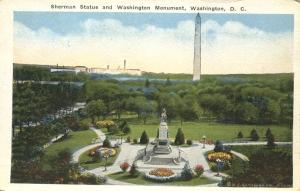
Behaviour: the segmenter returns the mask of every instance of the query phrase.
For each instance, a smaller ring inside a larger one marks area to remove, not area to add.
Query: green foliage
[[[137,144],[138,142],[136,138],[134,138],[133,141],[134,144]]]
[[[103,142],[103,147],[111,148],[111,144],[110,140],[106,137],[104,141]]]
[[[93,157],[93,162],[95,162],[102,161],[103,157],[101,152],[98,150],[97,149],[92,157]]]
[[[250,137],[252,141],[258,141],[259,140],[259,136],[256,130],[254,129],[253,128],[250,134]]]
[[[149,138],[146,132],[147,131],[143,131],[143,132],[140,138],[140,144],[145,144],[149,143]]]
[[[184,133],[183,132],[181,128],[178,128],[177,133],[175,137],[175,144],[177,145],[181,145],[185,143]]]
[[[268,133],[267,142],[267,147],[271,149],[273,149],[275,146],[275,141],[274,136],[271,132],[269,135]]]
[[[272,133],[269,127],[266,132],[265,137],[268,138]]]
[[[241,139],[242,138],[244,137],[241,131],[240,130],[237,136],[237,138]]]
[[[146,79],[145,84],[146,89],[147,88],[150,87],[150,83],[149,79]]]
[[[129,171],[130,176],[134,177],[139,175],[139,173],[137,169],[137,167],[135,163],[134,162],[131,166],[130,170]]]
[[[194,142],[190,139],[189,138],[186,142],[187,145],[192,145],[193,143]]]
[[[96,122],[95,121],[95,117],[104,116],[106,112],[106,107],[103,101],[99,99],[100,100],[93,100],[91,101],[87,104],[86,109],[88,116],[92,119],[92,123]]]
[[[274,187],[291,187],[293,183],[293,167],[292,152],[291,148],[265,149],[261,147],[258,150],[256,145],[253,150],[248,153],[249,159],[249,164],[245,166],[243,170],[238,173],[234,173],[232,178],[226,179],[226,184],[231,185],[243,185],[247,184],[254,185],[264,185]],[[245,150],[244,146],[241,150]]]
[[[193,177],[193,172],[188,163],[185,163],[185,165],[181,173],[181,178],[184,180],[191,180]]]
[[[218,139],[215,143],[214,151],[216,152],[220,152],[225,150],[224,147],[223,143],[219,140]]]

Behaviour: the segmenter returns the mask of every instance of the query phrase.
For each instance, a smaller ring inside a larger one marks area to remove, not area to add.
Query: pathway
[[[182,152],[188,159],[192,168],[198,164],[202,164],[204,168],[203,176],[212,180],[221,181],[223,176],[228,176],[225,174],[220,173],[220,176],[217,176],[217,173],[210,170],[209,165],[205,158],[205,154],[206,152],[214,149],[214,145],[205,145],[205,149],[201,143],[196,143],[189,147],[181,147]],[[91,170],[86,170],[82,173],[92,173],[99,176],[103,176],[121,171],[120,164],[126,161],[131,165],[134,160],[136,155],[139,150],[145,148],[145,145],[133,145],[129,143],[123,143],[120,146],[120,152],[118,156],[113,165],[107,167],[106,172],[103,167],[96,168]],[[93,127],[90,128],[97,134],[99,142],[84,147],[80,149],[73,153],[72,158],[72,162],[79,162],[79,156],[83,153],[97,146],[101,145],[106,137],[104,133],[100,130]],[[238,143],[234,142],[232,143],[224,143],[224,145],[266,145],[266,142],[250,142]],[[134,185],[132,184],[111,179],[107,177],[107,184],[116,185]],[[235,151],[230,152],[245,161],[249,161],[248,157],[242,154]],[[288,145],[293,143],[291,142],[276,142],[276,144],[281,145]],[[112,141],[112,145],[118,142],[116,141]],[[211,184],[211,186],[217,186],[217,182],[216,184]]]

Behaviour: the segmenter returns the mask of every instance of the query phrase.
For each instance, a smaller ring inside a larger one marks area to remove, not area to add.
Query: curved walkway
[[[90,127],[90,129],[94,131],[97,135],[99,140],[101,140],[97,143],[91,144],[80,149],[76,151],[72,154],[72,160],[70,161],[75,162],[79,162],[79,158],[81,154],[95,147],[100,146],[105,139],[106,137],[104,133],[101,130],[97,129],[93,128],[95,127]]]
[[[228,175],[221,173],[220,172],[220,176],[217,176],[217,173],[210,170],[208,163],[205,157],[205,153],[208,151],[213,150],[214,145],[205,145],[205,149],[201,143],[196,143],[189,147],[182,147],[180,148],[188,157],[190,164],[192,168],[198,164],[202,164],[204,168],[203,176],[212,180],[221,181],[223,176],[224,177]],[[145,145],[133,145],[129,143],[122,143],[120,146],[120,152],[118,156],[113,165],[107,167],[106,172],[104,167],[100,167],[90,170],[84,170],[83,173],[92,173],[99,176],[104,176],[121,171],[120,164],[126,161],[130,164],[134,161],[136,155],[139,150],[145,148]],[[93,127],[89,128],[96,133],[98,137],[98,142],[84,147],[80,149],[73,153],[72,158],[72,162],[78,162],[81,154],[97,146],[101,145],[106,137],[104,133],[100,130]],[[107,184],[114,185],[136,185],[130,183],[114,180],[108,177],[107,178]],[[224,143],[224,145],[263,145],[267,142],[246,142],[244,143]],[[248,157],[242,154],[235,151],[231,151],[231,153],[245,161],[249,161]],[[276,144],[281,145],[288,144],[292,144],[292,142],[276,142]],[[217,186],[218,183],[206,185],[209,186]],[[201,186],[207,186],[205,185],[198,185]]]

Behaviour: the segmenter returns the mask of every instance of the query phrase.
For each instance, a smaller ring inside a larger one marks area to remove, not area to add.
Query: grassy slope
[[[91,130],[85,130],[83,131],[71,132],[67,138],[61,141],[55,143],[49,146],[45,151],[45,153],[43,157],[42,156],[41,164],[44,169],[48,169],[51,168],[51,161],[53,157],[57,155],[60,151],[66,150],[66,149],[72,152],[82,147],[91,143],[91,140],[98,136]]]
[[[121,181],[128,182],[133,184],[144,185],[163,185],[190,186],[198,185],[209,184],[215,183],[215,182],[206,178],[202,177],[195,178],[189,181],[180,180],[171,182],[161,183],[155,182],[148,180],[147,180],[141,175],[140,175],[137,177],[132,177],[128,174],[130,173],[117,172],[119,173],[116,173],[108,175],[110,178]]]

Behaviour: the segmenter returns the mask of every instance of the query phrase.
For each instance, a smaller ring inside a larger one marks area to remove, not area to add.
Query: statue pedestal
[[[172,152],[172,150],[169,144],[168,137],[168,127],[166,122],[161,122],[160,124],[159,131],[159,135],[157,139],[156,140],[156,144],[153,151],[154,151],[155,154],[168,154]]]
[[[168,139],[157,139],[156,142],[156,144],[153,150],[155,154],[168,154],[172,152],[171,145],[170,147]]]

